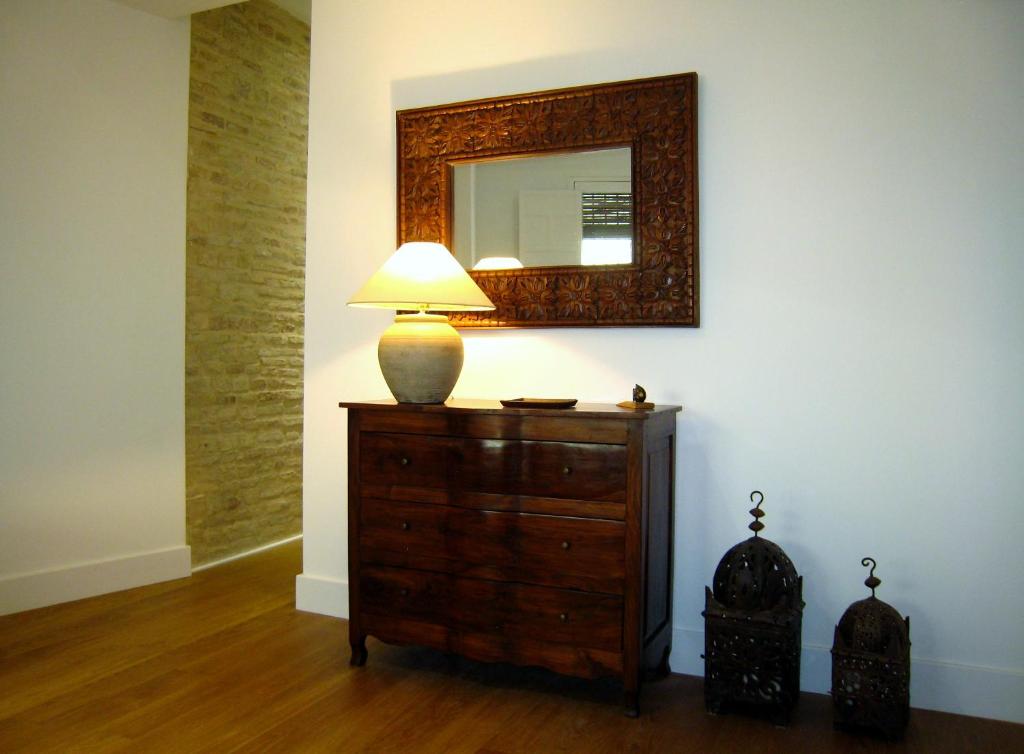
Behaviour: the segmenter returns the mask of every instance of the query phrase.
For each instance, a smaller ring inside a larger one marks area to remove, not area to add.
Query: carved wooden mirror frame
[[[504,97],[397,112],[398,174],[398,241],[436,241],[451,246],[452,166],[461,162],[620,146],[631,146],[634,213],[634,261],[630,265],[537,267],[515,270],[475,271],[469,273],[497,306],[494,312],[451,313],[450,319],[456,327],[699,326],[696,73]]]

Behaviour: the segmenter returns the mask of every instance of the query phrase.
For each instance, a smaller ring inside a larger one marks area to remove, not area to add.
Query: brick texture
[[[266,0],[253,0],[192,16],[187,207],[186,314],[186,458],[187,530],[194,565],[215,561],[301,532],[303,330],[309,53],[310,27]]]

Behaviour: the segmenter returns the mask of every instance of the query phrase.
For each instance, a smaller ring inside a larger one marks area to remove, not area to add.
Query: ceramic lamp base
[[[460,374],[465,356],[461,337],[449,323],[446,315],[420,313],[397,315],[393,324],[383,333],[378,346],[379,365],[387,384],[398,403],[442,403],[449,397]]]

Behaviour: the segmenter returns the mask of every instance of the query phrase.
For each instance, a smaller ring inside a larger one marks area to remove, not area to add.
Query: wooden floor
[[[618,684],[567,679],[544,671],[473,663],[423,649],[391,647],[371,641],[367,666],[349,668],[345,621],[294,610],[294,577],[301,569],[300,543],[296,542],[186,579],[0,618],[0,752],[80,751],[185,752],[283,751],[537,753],[558,752],[855,752],[888,751],[945,752],[1024,752],[1024,726],[915,710],[904,743],[891,744],[832,731],[828,697],[804,694],[790,728],[782,729],[757,719],[704,714],[700,679],[675,675],[645,687],[642,718],[632,721],[621,714]]]

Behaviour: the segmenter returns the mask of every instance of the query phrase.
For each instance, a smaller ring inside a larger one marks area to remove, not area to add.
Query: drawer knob
[[[568,622],[569,618],[568,614],[566,613],[560,613],[559,617],[560,621],[564,623]]]
[[[401,524],[401,528],[403,531],[407,531],[410,529],[410,525],[408,521],[403,521]]]
[[[408,466],[410,463],[410,461],[408,457],[404,456],[400,458],[400,465],[404,467]]]
[[[564,550],[569,550],[572,544],[568,541],[563,541],[561,544],[561,548]]]
[[[569,466],[564,466],[563,469],[563,473],[564,475],[568,475],[572,474],[572,468]]]

